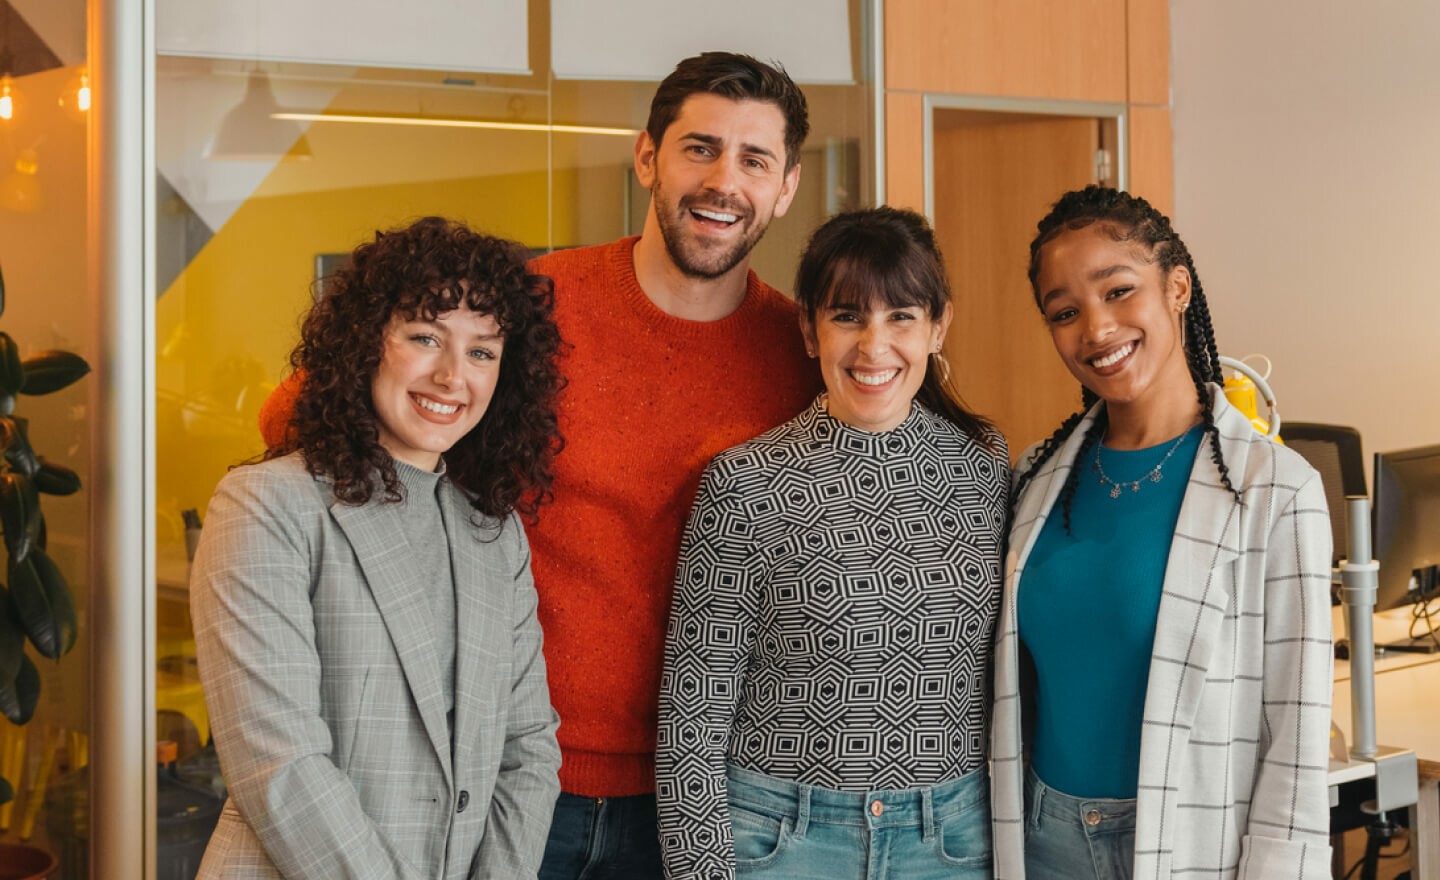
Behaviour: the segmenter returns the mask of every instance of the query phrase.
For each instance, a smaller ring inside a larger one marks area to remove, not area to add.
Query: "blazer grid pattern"
[[[1332,673],[1329,585],[1332,538],[1321,478],[1299,455],[1259,435],[1213,384],[1213,413],[1230,479],[1243,498],[1243,505],[1224,486],[1204,440],[1191,471],[1167,563],[1143,712],[1133,875],[1137,880],[1229,878],[1319,880],[1330,877],[1327,779]],[[1016,621],[1016,591],[1030,551],[1057,499],[1094,411],[1025,487],[1012,526],[997,641],[995,699],[992,721],[992,796],[996,873],[999,880],[1024,878],[1023,714],[1026,702]],[[1023,473],[1036,450],[1030,449],[1015,472]],[[1104,682],[1096,682],[1096,698],[1103,697]]]
[[[335,503],[327,481],[310,476],[298,454],[231,471],[212,498],[192,577],[192,603],[199,661],[222,769],[231,793],[201,865],[200,878],[425,878],[435,880],[536,876],[558,791],[557,721],[549,703],[526,539],[517,519],[475,525],[476,513],[459,489],[446,481],[440,494],[456,593],[456,683],[453,741],[447,714],[427,584],[419,582],[401,523],[405,504],[374,499],[360,507]]]

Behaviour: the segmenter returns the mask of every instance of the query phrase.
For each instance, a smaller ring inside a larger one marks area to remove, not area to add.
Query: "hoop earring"
[[[940,350],[931,353],[931,357],[938,379],[941,384],[949,384],[950,380],[951,369],[947,359]]]

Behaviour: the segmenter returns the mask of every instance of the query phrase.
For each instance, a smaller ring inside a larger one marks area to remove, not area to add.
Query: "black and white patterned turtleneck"
[[[1009,468],[1005,451],[991,452],[918,403],[904,422],[892,431],[869,434],[830,417],[823,395],[795,419],[716,457],[704,474],[682,545],[662,678],[657,758],[660,831],[668,876],[714,878],[735,874],[724,773],[727,764],[805,784],[852,791],[911,788],[942,783],[984,765],[990,650],[999,597]]]

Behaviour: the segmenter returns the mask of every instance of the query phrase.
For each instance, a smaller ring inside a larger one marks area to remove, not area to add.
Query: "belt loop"
[[[1042,803],[1045,795],[1045,786],[1031,769],[1028,773],[1027,786],[1031,792],[1031,803],[1028,827],[1033,831],[1039,827]]]
[[[922,790],[922,808],[923,816],[922,823],[923,827],[922,834],[922,840],[926,842],[933,840],[935,835],[935,825],[933,809],[933,787],[927,787]]]
[[[798,787],[798,812],[794,832],[795,838],[805,838],[810,814],[812,786],[801,783]]]

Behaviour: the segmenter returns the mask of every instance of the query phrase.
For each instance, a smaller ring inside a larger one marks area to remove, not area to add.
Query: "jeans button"
[[[1096,826],[1102,821],[1102,814],[1097,810],[1091,809],[1085,813],[1084,818],[1085,823],[1090,826]]]
[[[883,802],[877,799],[871,802],[869,809],[872,816],[879,818],[883,813],[884,807]]]

